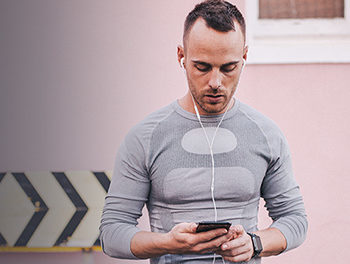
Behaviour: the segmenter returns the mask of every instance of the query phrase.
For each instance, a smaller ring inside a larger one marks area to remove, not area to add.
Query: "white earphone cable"
[[[214,212],[214,221],[217,222],[217,209],[216,205],[214,192],[215,186],[215,163],[213,151],[213,144],[219,127],[224,119],[227,112],[230,107],[231,102],[233,97],[232,96],[223,115],[219,123],[214,132],[211,142],[210,141],[206,131],[200,118],[199,112],[194,100],[192,93],[190,92],[192,99],[194,108],[199,122],[204,132],[206,140],[208,144],[210,152],[211,158],[212,168],[211,173],[212,171],[211,186],[211,196],[213,204]],[[213,260],[212,264],[214,264],[216,260],[216,254],[215,252],[213,256]],[[222,256],[222,260],[223,264],[225,264],[225,260]]]
[[[205,135],[205,137],[209,147],[211,158],[212,168],[211,172],[212,176],[211,183],[211,196],[213,204],[214,212],[214,221],[217,222],[217,210],[214,193],[215,185],[215,163],[213,149],[213,144],[219,127],[224,119],[227,112],[230,107],[231,102],[233,97],[231,98],[223,115],[219,123],[214,132],[211,142],[210,141],[206,131],[201,120],[198,109],[195,103],[192,93],[190,93],[191,95],[195,111],[199,122],[202,128]]]
[[[213,149],[213,144],[219,127],[224,119],[227,112],[230,107],[231,103],[233,100],[233,96],[232,96],[220,121],[214,132],[211,142],[210,141],[206,131],[202,123],[199,112],[197,107],[192,93],[190,89],[189,90],[193,104],[196,115],[202,129],[203,129],[205,136],[207,142],[209,147],[211,158],[211,162],[212,166],[211,171],[212,176],[211,181],[211,196],[213,204],[214,212],[214,221],[217,222],[217,209],[216,205],[214,192],[215,188],[215,163]],[[181,61],[181,65],[186,75],[186,70],[184,66],[184,58],[182,58]],[[213,260],[212,264],[214,264],[216,259],[216,253],[214,253]],[[222,260],[223,264],[225,264],[225,260],[222,256]],[[243,60],[243,66],[242,71],[245,65],[245,60]]]

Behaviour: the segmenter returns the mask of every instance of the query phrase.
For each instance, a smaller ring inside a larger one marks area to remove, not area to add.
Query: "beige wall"
[[[129,128],[151,112],[183,95],[186,90],[184,76],[176,61],[176,45],[181,42],[182,23],[187,13],[196,1],[180,0],[126,1],[46,1],[42,0],[20,1],[2,0],[0,4],[0,90],[0,118],[1,126],[0,149],[0,171],[67,170],[111,170],[117,148]],[[348,101],[350,97],[350,64],[304,64],[300,65],[247,65],[243,74],[237,97],[269,116],[279,124],[289,141],[293,157],[295,173],[304,197],[310,224],[307,241],[298,249],[276,258],[268,258],[263,263],[345,263],[348,257],[346,245],[349,235],[349,180],[350,164],[347,159],[350,108]],[[95,253],[89,256],[79,253],[41,254],[27,253],[23,254],[3,254],[0,258],[3,263],[45,263],[48,257],[51,263],[123,263]],[[262,227],[268,222],[263,211]],[[237,1],[239,6],[244,8],[244,1]]]

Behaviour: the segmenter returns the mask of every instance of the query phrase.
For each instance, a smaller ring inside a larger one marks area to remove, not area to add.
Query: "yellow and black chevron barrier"
[[[99,232],[98,228],[106,194],[110,184],[111,172],[85,171],[67,171],[65,172],[6,172],[0,173],[0,251],[64,251],[87,250],[100,250]]]

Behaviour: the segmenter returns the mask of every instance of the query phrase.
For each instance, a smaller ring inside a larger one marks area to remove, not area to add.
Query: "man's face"
[[[219,114],[224,112],[237,87],[243,64],[243,60],[246,56],[246,52],[243,34],[240,29],[239,25],[235,22],[236,31],[220,32],[208,27],[203,19],[199,18],[190,30],[186,39],[184,55],[185,57],[185,64],[189,88],[198,107],[200,114],[208,115],[213,114]]]

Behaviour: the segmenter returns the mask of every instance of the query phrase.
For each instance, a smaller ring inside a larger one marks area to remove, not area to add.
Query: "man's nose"
[[[221,85],[221,74],[219,70],[213,69],[211,72],[211,74],[209,82],[209,87],[213,89],[219,89],[219,88]]]

